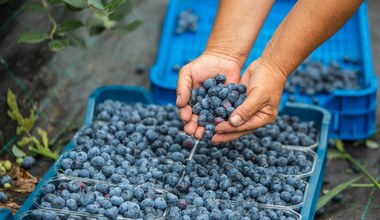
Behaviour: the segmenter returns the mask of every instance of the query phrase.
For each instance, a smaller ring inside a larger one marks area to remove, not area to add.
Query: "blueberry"
[[[95,157],[91,159],[91,165],[98,169],[101,169],[105,163],[105,161],[102,157],[98,156],[95,156]]]
[[[237,91],[233,90],[228,94],[228,101],[232,103],[235,103],[239,96],[239,93]]]
[[[167,205],[167,202],[162,198],[156,198],[154,201],[154,206],[155,208],[163,210],[166,209]]]
[[[8,199],[7,195],[3,192],[0,192],[0,202],[1,202],[5,203]]]
[[[332,200],[335,202],[339,202],[343,199],[343,195],[344,194],[340,193],[334,197],[333,198]]]
[[[66,207],[70,208],[69,209],[69,210],[76,211],[77,211],[78,207],[77,202],[73,199],[67,199],[65,203],[66,203]]]
[[[66,169],[70,169],[72,168],[73,160],[69,158],[66,158],[62,160],[61,164],[62,168],[66,170]]]
[[[55,197],[57,198],[53,199],[51,203],[52,207],[53,208],[62,209],[65,205],[65,200],[61,197]]]
[[[235,90],[239,92],[240,93],[245,93],[247,88],[246,87],[244,84],[238,84],[235,86]]]
[[[34,165],[35,161],[34,157],[30,156],[28,156],[24,158],[22,163],[22,167],[25,169],[29,169]]]
[[[102,214],[109,219],[114,220],[116,220],[118,216],[118,209],[115,207],[110,208],[112,209],[106,209],[104,213]]]
[[[201,103],[196,103],[192,108],[192,110],[193,114],[197,114],[198,115],[201,111],[203,108]]]
[[[120,206],[124,201],[122,197],[116,196],[112,196],[110,200],[112,204],[112,205],[116,206]]]
[[[221,105],[222,101],[221,99],[215,96],[211,96],[213,97],[210,97],[210,106],[212,109],[216,109],[217,108]]]
[[[203,87],[207,90],[211,88],[212,87],[216,86],[217,83],[215,79],[211,78],[208,79],[203,82]]]
[[[287,201],[285,202],[290,202],[292,197],[290,193],[286,191],[282,191],[284,192],[281,192],[280,196],[282,200]]]
[[[218,94],[218,97],[223,100],[228,97],[229,91],[229,89],[228,88],[224,88],[220,90]],[[223,104],[222,102],[223,107],[226,108]],[[227,103],[223,103],[226,105],[227,105]]]
[[[226,76],[223,74],[217,74],[215,78],[217,84],[221,84],[219,83],[224,84],[226,81]]]
[[[224,118],[226,118],[227,114],[226,110],[222,107],[219,107],[215,109],[215,112],[217,116]]]

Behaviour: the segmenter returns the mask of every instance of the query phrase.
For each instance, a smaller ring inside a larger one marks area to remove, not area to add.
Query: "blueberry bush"
[[[48,41],[49,48],[53,51],[60,51],[71,46],[86,48],[86,41],[78,30],[86,26],[89,35],[96,35],[101,33],[106,30],[115,32],[124,33],[131,32],[140,26],[141,22],[142,21],[136,20],[128,22],[121,21],[132,11],[132,0],[42,0],[39,2],[29,2],[24,5],[24,8],[37,11],[37,12],[44,13],[51,24],[51,29],[47,32],[23,32],[19,37],[18,42],[32,44]],[[90,15],[86,17],[86,21],[84,23],[82,20],[76,19],[65,20],[59,23],[52,12],[58,8],[62,8],[74,12],[79,12],[86,9],[90,11]]]

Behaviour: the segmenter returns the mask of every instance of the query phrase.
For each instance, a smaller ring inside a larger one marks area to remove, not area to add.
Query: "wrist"
[[[276,62],[275,60],[271,59],[271,57],[260,57],[254,62],[258,62],[257,63],[258,68],[261,68],[271,75],[269,76],[273,78],[271,79],[275,79],[283,88],[285,85],[289,74],[283,70],[281,68]]]
[[[203,54],[208,55],[214,56],[223,59],[230,61],[236,64],[240,69],[243,67],[246,60],[247,55],[241,52],[230,47],[208,44]]]
[[[292,70],[289,70],[286,65],[282,64],[276,57],[271,54],[271,43],[268,43],[267,46],[260,57],[258,59],[259,62],[263,65],[268,68],[272,71],[280,74],[284,76],[285,79],[287,79],[289,75],[290,75]]]

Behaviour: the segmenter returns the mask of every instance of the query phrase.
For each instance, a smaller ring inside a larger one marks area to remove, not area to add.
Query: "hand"
[[[264,61],[260,58],[250,65],[242,77],[240,83],[247,85],[247,99],[233,112],[228,121],[218,124],[215,129],[216,134],[213,136],[212,141],[215,144],[223,143],[240,137],[251,132],[256,129],[263,126],[274,122],[278,113],[278,109],[287,77],[281,70],[274,65]]]
[[[198,126],[198,116],[192,113],[192,108],[189,104],[190,92],[192,88],[199,88],[206,79],[215,77],[217,74],[221,73],[225,74],[227,79],[226,83],[239,83],[241,67],[237,61],[224,56],[220,56],[213,54],[208,54],[204,53],[192,62],[186,65],[180,70],[177,86],[177,99],[176,103],[179,109],[179,113],[180,117],[185,124],[184,131],[189,135],[193,135],[198,139],[202,137],[204,131],[204,127]]]

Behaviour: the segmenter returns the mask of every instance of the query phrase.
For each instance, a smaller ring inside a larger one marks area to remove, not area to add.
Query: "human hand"
[[[186,65],[180,70],[177,85],[177,99],[176,103],[179,110],[180,117],[185,124],[184,131],[189,135],[193,135],[198,139],[202,137],[204,131],[204,127],[198,125],[198,116],[192,113],[192,108],[189,104],[190,94],[192,88],[199,88],[206,79],[215,77],[217,74],[221,73],[225,74],[227,80],[226,83],[238,83],[240,78],[241,65],[233,59],[213,54],[208,54],[204,53],[192,62]]]
[[[249,133],[258,128],[274,122],[278,113],[278,109],[287,77],[281,70],[271,63],[266,62],[259,58],[250,65],[242,77],[239,83],[247,85],[247,98],[231,115],[228,121],[218,124],[215,129],[215,134],[212,139],[213,144],[217,144],[224,143],[242,136]]]

